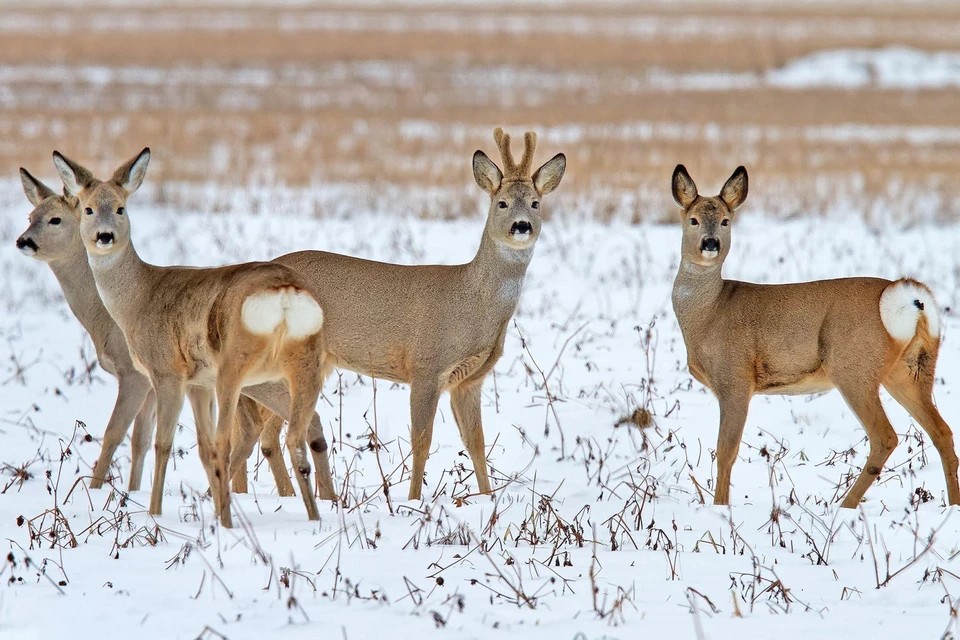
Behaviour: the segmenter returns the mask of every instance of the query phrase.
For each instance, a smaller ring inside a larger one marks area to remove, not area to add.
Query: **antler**
[[[494,130],[494,137],[501,154],[504,175],[513,177],[526,178],[530,176],[533,157],[536,146],[536,134],[532,132],[527,132],[524,137],[524,151],[519,166],[514,160],[510,146],[510,136],[499,127]]]

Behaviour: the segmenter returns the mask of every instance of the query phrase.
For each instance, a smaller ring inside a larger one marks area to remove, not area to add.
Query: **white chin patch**
[[[20,249],[20,252],[24,255],[28,257],[32,257],[36,255],[37,251],[30,247],[24,247]]]
[[[710,259],[714,259],[719,255],[719,251],[709,250],[702,250],[701,255],[705,258]]]

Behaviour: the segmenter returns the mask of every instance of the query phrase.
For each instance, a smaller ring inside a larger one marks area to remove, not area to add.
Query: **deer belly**
[[[768,395],[801,395],[821,393],[832,390],[834,386],[821,366],[809,371],[783,373],[771,370],[768,365],[758,362],[756,380],[756,393]]]

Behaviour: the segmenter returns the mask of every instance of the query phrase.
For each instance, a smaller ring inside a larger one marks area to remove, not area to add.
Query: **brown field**
[[[297,209],[317,214],[386,207],[427,215],[454,216],[477,211],[469,161],[474,148],[492,149],[492,126],[540,131],[542,160],[561,150],[568,155],[568,175],[553,208],[600,216],[658,220],[670,215],[669,177],[675,163],[684,162],[705,189],[712,190],[740,163],[750,168],[753,206],[778,216],[854,210],[872,220],[954,219],[960,215],[960,85],[910,89],[873,82],[851,88],[824,86],[800,89],[769,85],[763,78],[798,58],[822,51],[902,47],[931,52],[960,52],[960,3],[668,3],[459,6],[388,4],[377,6],[279,4],[275,7],[171,3],[139,8],[1,2],[0,17],[0,171],[12,178],[21,164],[50,177],[49,152],[55,147],[102,170],[148,145],[154,149],[150,198],[200,210],[268,209],[285,198],[310,200]]]

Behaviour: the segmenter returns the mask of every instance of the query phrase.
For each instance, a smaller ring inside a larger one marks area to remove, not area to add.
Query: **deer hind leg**
[[[894,366],[883,385],[895,400],[904,407],[929,436],[940,456],[946,483],[949,504],[954,505],[960,504],[960,486],[958,486],[958,458],[954,445],[952,430],[941,416],[932,399],[933,369],[932,365],[927,376],[922,372],[918,375],[911,371],[906,364],[901,362]]]
[[[141,408],[134,421],[132,436],[132,462],[128,487],[129,491],[139,491],[141,483],[146,456],[153,438],[157,417],[157,404],[155,391],[151,388],[146,397]]]
[[[153,386],[157,395],[157,428],[155,442],[155,468],[149,512],[154,515],[162,515],[162,502],[167,464],[171,453],[174,435],[184,400],[184,387],[183,380],[177,377],[153,378]]]
[[[422,487],[424,483],[425,467],[432,440],[432,434],[441,388],[438,376],[424,376],[415,378],[411,384],[411,441],[413,452],[413,462],[408,499],[418,501],[421,497]]]
[[[295,492],[288,469],[285,464],[280,443],[280,435],[285,422],[283,418],[269,410],[264,408],[260,410],[263,426],[260,435],[261,452],[267,461],[276,484],[279,496],[286,497],[294,496]]]
[[[216,458],[216,454],[214,438],[215,434],[214,427],[215,397],[213,390],[197,387],[190,387],[187,391],[187,396],[191,405],[195,420],[199,458],[207,476],[215,506],[217,512],[220,496],[214,491],[215,483],[214,469],[213,465]]]
[[[287,366],[287,377],[289,386],[290,402],[289,427],[286,442],[298,487],[310,520],[319,520],[319,512],[310,478],[311,469],[307,451],[307,435],[321,389],[320,359],[313,349],[307,349],[309,343],[301,348],[298,344],[297,349],[302,349],[297,357],[292,357]]]
[[[243,378],[248,367],[248,363],[238,362],[227,362],[220,370],[217,377],[217,389],[218,415],[214,450],[211,456],[211,464],[208,473],[211,477],[211,489],[218,518],[224,527],[232,528],[232,517],[230,509],[230,480],[232,444],[233,437],[237,430],[237,413]]]
[[[136,373],[135,375],[127,374],[118,378],[118,393],[114,408],[104,433],[101,453],[95,465],[90,487],[97,490],[102,487],[112,462],[114,454],[125,437],[130,426],[143,404],[145,398],[150,389],[149,381],[142,374]]]
[[[898,444],[897,435],[883,409],[879,396],[879,386],[861,384],[853,385],[838,383],[837,387],[845,401],[858,418],[867,433],[870,448],[867,460],[859,476],[844,498],[841,507],[854,509],[858,506],[867,490],[881,472],[884,465]]]
[[[328,446],[326,442],[318,415],[314,412],[311,418],[308,429],[308,440],[310,451],[316,467],[316,483],[320,499],[334,501],[338,499],[332,476],[332,472],[330,467]]]
[[[729,498],[732,470],[737,457],[748,412],[752,389],[746,385],[742,387],[733,387],[717,392],[720,409],[720,424],[716,451],[717,469],[717,480],[715,489],[714,500],[715,505],[729,505]]]
[[[455,387],[451,390],[451,408],[462,439],[472,460],[477,481],[479,493],[490,493],[491,489],[487,468],[486,454],[481,416],[481,399],[482,381]]]

